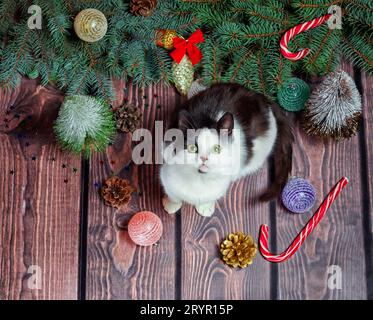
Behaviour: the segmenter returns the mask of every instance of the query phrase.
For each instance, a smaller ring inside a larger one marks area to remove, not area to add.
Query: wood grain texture
[[[265,223],[269,224],[269,205],[261,203],[256,199],[266,187],[267,181],[267,168],[263,168],[256,174],[241,180],[232,185],[224,198],[219,201],[214,214],[211,218],[206,218],[199,215],[192,206],[184,205],[181,211],[181,220],[182,232],[181,236],[182,250],[182,299],[214,300],[219,299],[270,299],[270,266],[258,253],[252,265],[244,269],[233,269],[225,265],[220,257],[219,245],[229,233],[240,231],[252,235],[256,240],[260,224]]]
[[[366,299],[367,290],[366,285],[365,262],[363,233],[361,192],[362,192],[360,165],[359,144],[358,136],[338,142],[330,140],[324,141],[306,136],[300,127],[299,123],[296,123],[293,171],[293,175],[308,179],[317,190],[317,201],[315,207],[308,213],[298,215],[289,213],[278,203],[277,208],[277,248],[280,253],[287,248],[315,211],[335,183],[343,176],[347,176],[350,182],[330,208],[323,219],[313,231],[299,250],[290,260],[279,264],[278,269],[278,299]],[[342,289],[328,289],[328,282],[328,268],[333,265],[340,266],[342,273]],[[353,75],[353,71],[350,66],[342,65],[349,74]]]
[[[365,211],[366,219],[364,222],[365,232],[370,234],[365,234],[366,244],[365,242],[366,256],[366,264],[368,299],[373,299],[373,129],[372,125],[373,121],[373,78],[362,72],[361,77],[361,85],[363,104],[364,137],[364,140],[361,144],[365,146],[364,151],[366,153],[364,159],[363,163],[366,167],[365,175],[363,178],[367,184],[364,196]]]
[[[166,214],[163,210],[161,203],[161,189],[158,176],[158,165],[143,165],[137,166],[131,163],[131,135],[119,134],[113,146],[108,149],[106,155],[94,155],[90,162],[90,184],[88,218],[87,289],[87,299],[171,299],[175,298],[175,257],[176,253],[175,242],[175,218]],[[143,111],[143,128],[149,129],[153,133],[155,120],[162,120],[170,116],[175,105],[175,94],[174,89],[159,85],[143,90],[129,85],[126,92],[122,96],[124,82],[117,83],[118,99],[115,106],[119,105],[124,97],[141,107]],[[119,231],[114,227],[115,221],[120,216],[126,221],[135,213],[142,210],[149,210],[154,212],[161,218],[164,228],[164,234],[157,246],[145,247],[135,246],[129,239],[127,231]],[[97,189],[93,187],[95,182],[101,183],[109,176],[111,172],[129,180],[137,190],[128,209],[122,212],[118,212],[114,209],[104,206]]]
[[[367,166],[368,182],[368,191],[370,215],[370,231],[373,235],[373,125],[373,78],[362,72],[361,80],[362,87],[363,109],[363,116],[365,136],[364,140],[366,153]]]
[[[373,200],[372,79],[362,73],[361,79],[364,108],[364,142],[358,136],[342,142],[322,141],[304,135],[297,122],[293,174],[309,179],[318,192],[317,204],[310,214],[294,215],[284,210],[279,202],[276,207],[276,223],[271,225],[269,205],[260,203],[254,198],[267,186],[268,170],[264,168],[256,174],[232,185],[226,196],[220,200],[213,218],[202,218],[191,206],[184,206],[178,216],[165,214],[161,204],[162,191],[159,182],[157,165],[134,165],[131,161],[132,135],[119,134],[114,144],[103,154],[95,154],[89,162],[89,181],[81,181],[81,159],[60,151],[52,138],[51,125],[62,100],[62,94],[51,87],[43,88],[34,80],[23,79],[20,87],[9,93],[0,92],[0,133],[0,146],[0,299],[77,299],[79,288],[78,272],[81,182],[89,187],[87,244],[86,271],[85,295],[87,299],[218,299],[270,299],[277,287],[277,299],[366,299],[372,279],[371,270],[372,249],[366,250],[373,233]],[[258,254],[252,265],[245,269],[232,269],[222,263],[218,249],[220,243],[228,233],[241,230],[257,238],[260,225],[265,222],[270,228],[270,242],[275,237],[278,252],[285,250],[311,216],[335,182],[344,175],[350,178],[350,182],[313,232],[296,254],[288,261],[275,266],[266,261]],[[143,111],[143,127],[151,130],[154,137],[155,120],[166,120],[172,115],[179,100],[173,88],[159,85],[143,90],[116,80],[117,98],[113,106],[119,106],[126,99],[140,105]],[[127,231],[114,227],[118,218],[128,221],[132,214],[141,210],[150,210],[159,215],[164,224],[164,234],[158,245],[145,248],[134,245],[129,238]],[[122,212],[105,206],[99,195],[99,186],[111,173],[129,179],[136,188],[129,208]],[[342,269],[342,290],[330,290],[327,285],[328,269],[333,264]],[[34,270],[29,268],[36,265],[41,267],[41,289],[32,289]],[[367,167],[367,186],[363,186],[364,162]],[[353,76],[353,70],[348,64],[342,67]],[[363,143],[367,154],[361,154]],[[367,187],[368,199],[363,194]],[[364,200],[369,201],[369,205],[363,205]],[[270,279],[277,274],[279,279]],[[364,234],[368,230],[372,235]]]
[[[51,116],[57,109],[62,100],[61,94],[52,88],[42,88],[34,81],[24,80],[19,88],[11,92],[0,92],[0,121],[5,129],[18,129],[8,135],[0,133],[0,183],[0,299],[76,299],[78,295],[78,268],[80,173],[80,158],[62,153],[50,137],[51,131],[47,129],[47,122],[42,130],[32,130],[34,121],[42,118],[49,123],[54,121]],[[20,117],[14,115],[15,109],[21,113]],[[28,108],[39,111],[30,113]],[[48,116],[41,111],[46,109]],[[35,281],[38,271],[39,280]],[[25,114],[32,115],[29,119]],[[61,168],[64,163],[67,168]],[[77,172],[72,172],[75,167]]]

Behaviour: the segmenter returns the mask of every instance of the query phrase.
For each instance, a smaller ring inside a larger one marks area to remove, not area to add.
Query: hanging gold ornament
[[[101,40],[105,35],[107,31],[108,23],[107,25],[107,20],[104,14],[100,11],[95,9],[90,8],[81,11],[76,17],[74,21],[74,29],[78,37],[84,41],[92,43]]]
[[[194,68],[192,63],[186,54],[182,59],[179,64],[175,62],[173,62],[172,68],[173,80],[176,88],[179,92],[179,93],[183,95],[187,95],[190,88],[193,82],[194,78]]]
[[[156,31],[156,44],[161,47],[165,48],[167,50],[171,50],[174,48],[173,41],[174,38],[177,37],[177,34],[175,30],[167,29],[160,29]]]

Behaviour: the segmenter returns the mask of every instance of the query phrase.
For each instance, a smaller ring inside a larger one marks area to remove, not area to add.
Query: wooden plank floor
[[[0,134],[0,233],[0,299],[76,299],[78,295],[78,284],[80,200],[80,158],[61,152],[54,142],[46,125],[41,125],[45,119],[41,118],[39,130],[26,130],[9,135]],[[29,81],[10,94],[0,94],[0,105],[1,123],[11,126],[12,119],[22,117],[28,106],[22,104],[29,100],[52,113],[61,102],[63,98],[52,90],[42,88]],[[12,105],[22,107],[19,114],[13,114]],[[26,128],[33,120],[31,119],[25,122]]]
[[[293,215],[285,211],[279,202],[260,203],[254,199],[266,186],[272,178],[273,166],[271,162],[255,174],[232,185],[227,195],[219,201],[213,218],[202,218],[187,204],[176,215],[168,215],[163,211],[161,203],[162,191],[159,182],[157,165],[134,165],[131,160],[132,135],[119,134],[106,153],[94,155],[89,161],[61,152],[55,143],[49,127],[63,96],[52,88],[42,88],[34,81],[24,80],[19,88],[11,93],[0,93],[0,130],[7,131],[17,126],[17,121],[24,120],[25,125],[9,134],[0,133],[0,299],[260,299],[373,299],[373,114],[373,79],[348,65],[342,65],[355,79],[364,101],[364,119],[358,135],[350,140],[338,142],[317,140],[304,135],[295,116],[295,135],[293,175],[309,179],[317,189],[319,203],[338,179],[344,175],[350,177],[350,183],[319,225],[292,259],[282,264],[271,264],[258,255],[252,266],[242,270],[231,269],[223,264],[219,258],[218,245],[229,232],[241,230],[257,238],[260,225],[265,222],[270,228],[270,249],[280,252],[286,248],[312,214]],[[128,100],[142,107],[143,115],[143,127],[154,131],[155,120],[168,120],[181,103],[181,99],[171,86],[156,85],[144,90],[123,81],[116,81],[117,98],[114,107]],[[164,235],[156,246],[144,248],[132,244],[126,232],[116,227],[118,221],[128,220],[132,214],[141,210],[151,210],[159,215],[164,225]],[[129,207],[124,213],[106,206],[99,197],[99,188],[103,181],[113,174],[129,179],[136,189]],[[336,268],[342,272],[342,289],[330,289],[327,281]],[[24,118],[29,106],[24,101],[38,104],[40,111],[33,119]],[[21,106],[20,115],[11,109],[13,105]],[[31,126],[35,121],[42,130],[36,131]]]

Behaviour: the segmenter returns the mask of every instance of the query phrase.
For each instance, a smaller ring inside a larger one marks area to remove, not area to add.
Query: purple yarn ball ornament
[[[300,178],[293,178],[288,181],[283,190],[282,195],[282,201],[285,207],[290,211],[294,213],[304,213],[310,210],[314,205],[316,201],[316,191],[314,187],[307,180]]]

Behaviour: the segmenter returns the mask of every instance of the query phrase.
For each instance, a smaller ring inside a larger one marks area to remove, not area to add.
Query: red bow
[[[179,64],[180,62],[186,53],[187,53],[193,65],[197,64],[202,58],[202,54],[196,45],[198,43],[204,42],[204,38],[202,33],[200,29],[198,29],[186,40],[182,38],[178,37],[173,38],[173,44],[175,48],[170,54],[173,59]]]

